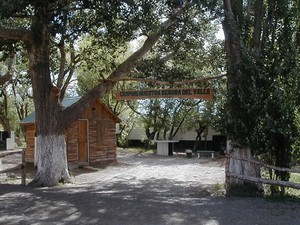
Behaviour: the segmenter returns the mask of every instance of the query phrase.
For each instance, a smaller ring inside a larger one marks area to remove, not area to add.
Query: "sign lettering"
[[[184,98],[199,99],[212,100],[214,96],[214,89],[208,88],[171,88],[173,89],[169,89],[137,90],[132,90],[120,91],[116,93],[116,100],[134,100],[152,98]]]

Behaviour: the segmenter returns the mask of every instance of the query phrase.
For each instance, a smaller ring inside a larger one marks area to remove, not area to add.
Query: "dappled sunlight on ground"
[[[74,183],[51,188],[34,188],[17,185],[0,184],[0,224],[90,224],[129,225],[139,224],[148,225],[163,225],[167,224],[182,225],[190,224],[205,225],[255,225],[299,225],[300,215],[299,202],[271,202],[265,199],[253,198],[227,198],[223,196],[224,167],[221,159],[214,161],[209,158],[204,159],[177,157],[164,157],[146,153],[138,155],[132,153],[119,156],[117,163],[110,164],[105,167],[90,171],[85,169],[83,173],[76,173]]]

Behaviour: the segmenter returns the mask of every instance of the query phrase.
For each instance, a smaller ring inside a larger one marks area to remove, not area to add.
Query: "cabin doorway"
[[[78,163],[83,164],[88,163],[88,120],[78,120]]]

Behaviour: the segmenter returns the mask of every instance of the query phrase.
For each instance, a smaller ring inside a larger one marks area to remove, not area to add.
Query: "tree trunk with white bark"
[[[55,135],[43,136],[39,135],[37,138],[36,154],[37,158],[37,166],[38,170],[36,175],[32,181],[31,180],[31,185],[38,186],[53,186],[57,185],[57,182],[61,180],[66,181],[70,181],[68,170],[67,161],[66,150],[65,135]]]
[[[263,191],[263,186],[259,183],[253,183],[243,180],[235,178],[227,177],[226,184],[226,195],[261,195]],[[227,171],[225,172],[233,173],[238,175],[242,175],[254,177],[261,177],[260,166],[257,165],[248,161],[244,161],[228,157],[227,160],[229,160],[228,165]],[[235,149],[229,148],[226,149],[232,149],[232,150],[226,153],[236,157],[234,158],[249,159],[249,160],[253,159],[252,156],[251,150],[249,147],[245,148],[237,148]]]
[[[42,6],[37,9],[36,18],[33,22],[33,28],[36,32],[34,33],[31,41],[27,44],[27,48],[29,56],[29,71],[32,83],[35,108],[35,116],[37,140],[36,144],[37,168],[37,173],[33,180],[28,184],[34,186],[55,186],[61,180],[69,181],[70,177],[69,176],[67,164],[65,138],[66,124],[62,119],[62,114],[63,110],[60,101],[60,91],[52,83],[50,73],[50,55],[49,51],[50,35],[47,21],[49,17],[46,4],[45,8]]]
[[[35,108],[35,115],[37,142],[36,144],[37,166],[37,173],[30,185],[39,186],[56,186],[61,179],[66,181],[70,180],[67,163],[65,137],[66,129],[72,122],[77,120],[83,112],[87,109],[91,102],[105,94],[112,89],[118,80],[128,75],[142,57],[154,46],[166,29],[174,25],[171,19],[164,21],[157,32],[149,33],[142,47],[135,52],[116,68],[107,79],[103,79],[100,83],[90,90],[78,101],[72,105],[66,108],[62,108],[60,100],[62,99],[66,87],[61,84],[62,78],[58,78],[57,87],[53,86],[54,81],[51,80],[50,63],[50,52],[51,46],[50,41],[53,30],[53,20],[57,19],[53,6],[60,1],[34,1],[30,7],[34,16],[30,16],[31,26],[20,29],[14,27],[9,28],[1,26],[0,33],[1,38],[9,40],[23,41],[27,49],[29,57],[29,72],[32,84],[33,96]],[[60,76],[64,74],[63,63],[62,64]],[[180,15],[181,10],[177,10],[174,14]],[[9,11],[8,15],[12,14],[19,15]],[[5,79],[1,76],[0,83]],[[28,2],[22,2],[25,6]]]
[[[243,51],[244,48],[242,31],[241,26],[241,21],[243,18],[243,5],[241,1],[227,0],[223,0],[224,12],[225,18],[223,22],[223,27],[225,38],[225,48],[227,55],[227,62],[228,66],[227,73],[227,87],[228,95],[227,106],[228,132],[229,132],[233,142],[239,146],[244,146],[239,148],[227,147],[227,149],[232,150],[230,153],[237,157],[247,159],[251,159],[252,157],[251,149],[247,140],[251,134],[250,129],[251,123],[249,119],[254,117],[248,111],[243,108],[249,99],[247,97],[247,84],[244,79],[246,71],[242,70],[245,57]],[[261,184],[256,184],[234,178],[228,178],[227,176],[226,185],[227,195],[238,194],[246,194],[248,195],[260,193],[262,189]],[[227,170],[231,173],[235,173],[241,175],[260,177],[260,171],[255,164],[234,159],[230,159]],[[254,32],[256,37],[258,33]]]

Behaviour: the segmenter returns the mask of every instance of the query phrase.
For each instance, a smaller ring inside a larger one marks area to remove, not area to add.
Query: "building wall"
[[[103,161],[114,161],[116,158],[116,144],[115,123],[110,120],[104,119],[102,120],[89,120],[89,150],[90,148],[89,161],[91,163],[95,163]]]
[[[208,131],[206,138],[205,138],[203,133],[201,136],[201,140],[198,147],[197,146],[197,150],[209,150],[222,151],[223,148],[226,143],[226,137],[213,130],[212,128],[209,128]],[[174,140],[178,140],[180,141],[174,144],[175,150],[176,151],[183,151],[186,149],[193,149],[196,138],[197,135],[195,131],[179,131],[174,138]],[[145,130],[142,128],[135,128],[129,133],[128,138],[128,142],[129,146],[136,147],[144,147],[145,145],[144,141],[147,140],[146,133],[145,135]]]
[[[197,133],[194,131],[187,131],[185,132],[179,131],[177,135],[176,135],[174,139],[188,141],[194,141],[196,139]],[[207,141],[212,141],[214,135],[218,135],[219,133],[214,130],[210,127],[209,129],[208,127],[208,132],[206,138]],[[204,134],[202,134],[201,137],[202,140],[204,140]]]
[[[35,132],[36,134],[35,125],[33,124],[27,124],[26,127],[26,143],[27,145],[25,155],[25,161],[28,162],[34,162],[34,158],[35,140]]]
[[[133,129],[132,129],[128,135],[128,140],[137,140],[142,141],[147,140],[147,136],[145,132],[145,129],[143,128],[135,128]]]
[[[88,150],[89,148],[88,157],[88,163],[91,164],[97,163],[105,161],[116,161],[116,123],[111,113],[110,115],[101,103],[94,103],[79,119],[88,119]],[[66,142],[67,154],[68,162],[74,164],[78,164],[78,135],[80,135],[78,132],[78,121],[76,121],[71,124],[67,130],[66,135]],[[27,145],[26,154],[26,162],[34,162],[35,134],[35,124],[26,124],[26,141]]]
[[[147,135],[146,137],[145,129],[141,128],[135,128],[129,133],[128,138],[128,140],[137,140],[142,141],[147,140]],[[195,140],[197,135],[195,131],[184,131],[179,130],[174,139],[175,140],[189,141],[193,141]],[[209,128],[208,131],[206,138],[207,141],[212,141],[214,135],[218,135],[220,134],[211,128]],[[203,141],[205,139],[203,135],[203,133],[201,136]],[[161,137],[158,139],[162,139]]]
[[[89,140],[88,139],[89,145],[89,161],[91,164],[103,161],[111,161],[116,160],[116,147],[117,149],[116,142],[116,123],[114,118],[112,114],[108,113],[103,104],[99,104],[96,102],[85,111],[81,118],[86,118],[89,122],[88,134]]]
[[[67,156],[68,162],[73,163],[77,163],[78,161],[78,121],[76,121],[71,124],[67,130],[66,135],[66,140]]]

